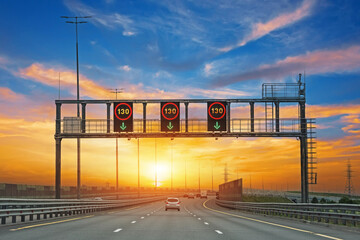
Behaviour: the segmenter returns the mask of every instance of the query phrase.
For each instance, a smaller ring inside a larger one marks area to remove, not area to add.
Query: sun
[[[157,181],[157,182],[156,186],[159,187],[164,186],[165,182],[169,179],[170,174],[170,170],[169,167],[164,164],[158,163],[156,167]],[[154,171],[154,181],[153,185],[155,185],[155,168]]]

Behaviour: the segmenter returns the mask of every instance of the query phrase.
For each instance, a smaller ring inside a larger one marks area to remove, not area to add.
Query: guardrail
[[[37,220],[41,220],[41,215],[45,219],[61,216],[65,216],[77,214],[81,214],[104,210],[135,205],[157,201],[165,199],[165,196],[156,196],[158,197],[153,197],[137,199],[121,200],[75,200],[53,199],[0,199],[0,214],[1,224],[6,224],[8,218],[11,218],[11,223],[16,223],[19,217],[21,222],[25,222],[26,220],[33,221],[35,215]]]
[[[241,202],[218,200],[217,198],[216,204],[220,206],[239,210],[253,213],[271,215],[278,216],[301,219],[305,220],[312,221],[344,225],[353,226],[355,227],[360,226],[360,205],[342,204],[309,204],[275,203],[257,203]]]

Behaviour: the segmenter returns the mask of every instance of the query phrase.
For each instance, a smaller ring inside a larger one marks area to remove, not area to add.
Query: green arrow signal
[[[214,127],[217,131],[220,127],[219,123],[217,121],[216,124],[215,123]]]
[[[126,128],[126,126],[123,121],[122,124],[120,127],[121,130],[125,130]]]
[[[173,127],[174,127],[170,121],[167,127],[170,131]]]

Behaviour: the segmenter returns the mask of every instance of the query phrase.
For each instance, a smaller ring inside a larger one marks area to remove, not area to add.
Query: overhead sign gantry
[[[295,83],[269,83],[263,84],[262,93],[262,98],[244,99],[149,99],[115,100],[56,100],[56,129],[55,133],[56,147],[56,198],[60,198],[61,160],[61,140],[68,138],[169,138],[179,137],[183,138],[200,137],[294,137],[300,140],[301,164],[301,184],[302,202],[308,202],[308,184],[316,184],[317,180],[316,165],[316,150],[314,126],[315,120],[306,118],[305,111],[305,85],[299,76],[299,81]],[[87,104],[106,104],[106,119],[86,119],[86,108]],[[61,118],[61,104],[82,104],[82,118]],[[249,118],[230,118],[230,105],[236,103],[248,103],[250,107]],[[280,118],[280,103],[288,103],[299,104],[299,115],[295,118]],[[207,119],[189,119],[189,106],[194,103],[207,105],[204,109],[207,113]],[[160,108],[159,119],[147,119],[147,104],[157,104]],[[143,119],[134,119],[133,104],[143,104]],[[255,118],[255,104],[265,104],[265,118]],[[181,120],[181,104],[184,104],[184,116]],[[113,120],[111,120],[111,109],[113,105]]]

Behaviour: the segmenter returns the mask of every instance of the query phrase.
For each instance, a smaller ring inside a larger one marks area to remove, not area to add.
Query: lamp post
[[[75,17],[61,16],[61,18],[70,19],[75,19],[75,21],[66,21],[66,23],[68,23],[75,24],[76,28],[76,56],[77,76],[77,115],[78,119],[80,117],[79,98],[80,97],[79,92],[79,66],[78,47],[78,29],[77,24],[88,23],[85,21],[78,21],[78,19],[89,18],[91,18],[91,16],[80,17],[76,16]],[[80,191],[81,183],[80,172],[81,174],[80,167],[80,138],[77,138],[77,198],[80,199]]]
[[[117,200],[119,196],[118,193],[118,138],[116,138],[116,192],[117,194],[116,195]],[[111,93],[115,93],[116,97],[116,101],[117,99],[117,95],[118,93],[122,93],[123,92],[123,88],[119,89],[115,88],[116,89],[110,89],[112,90]]]
[[[139,147],[139,138],[137,139],[138,141],[138,198],[140,198],[140,162]]]
[[[171,140],[171,193],[173,190],[173,141],[172,143],[173,137]]]
[[[157,146],[156,137],[155,140],[155,192],[157,189]]]

